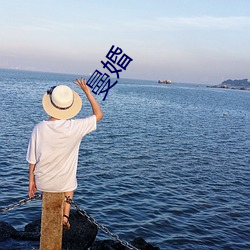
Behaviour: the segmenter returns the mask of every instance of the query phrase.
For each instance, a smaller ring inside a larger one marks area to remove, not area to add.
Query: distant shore
[[[221,84],[217,85],[208,86],[206,87],[213,88],[222,88],[227,89],[244,90],[250,90],[250,82],[247,80],[249,79],[235,80],[228,79],[228,80],[222,82]]]

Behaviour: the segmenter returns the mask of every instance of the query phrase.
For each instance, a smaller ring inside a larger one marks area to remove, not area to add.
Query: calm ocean
[[[104,112],[104,118],[98,125],[98,130],[86,136],[81,145],[78,172],[78,188],[73,199],[98,221],[120,236],[123,240],[130,241],[139,236],[162,249],[250,249],[250,91],[207,88],[203,85],[185,84],[161,85],[153,81],[123,79],[110,91],[105,101],[102,101],[103,96],[96,96]],[[57,84],[66,84],[80,92],[77,86],[72,83],[76,76],[59,74],[4,70],[0,70],[0,169],[1,208],[27,197],[28,187],[28,165],[25,160],[28,141],[32,130],[35,124],[47,118],[41,106],[41,99],[44,92],[50,87]],[[34,201],[26,205],[0,215],[0,221],[8,222],[19,230],[23,230],[25,225],[40,217],[41,201]],[[0,249],[30,249],[38,243],[33,242],[19,243],[13,240],[0,243]],[[91,114],[90,104],[85,100],[79,117]],[[107,235],[99,232],[98,239],[109,239]],[[84,94],[80,94],[84,99]]]

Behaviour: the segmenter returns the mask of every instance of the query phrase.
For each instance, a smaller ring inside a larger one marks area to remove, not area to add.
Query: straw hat
[[[82,105],[82,101],[79,95],[74,91],[72,89],[65,85],[58,85],[60,86],[56,86],[52,87],[44,94],[42,102],[43,107],[46,113],[50,116],[55,118],[64,120],[73,118],[75,116],[80,112]]]

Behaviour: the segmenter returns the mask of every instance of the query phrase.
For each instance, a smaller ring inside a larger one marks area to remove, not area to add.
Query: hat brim
[[[71,107],[65,110],[61,110],[57,108],[51,103],[50,96],[49,94],[45,93],[42,100],[42,104],[45,111],[49,116],[59,119],[64,120],[70,119],[77,115],[80,111],[82,106],[82,101],[80,96],[76,92],[72,90],[73,91],[74,101]]]

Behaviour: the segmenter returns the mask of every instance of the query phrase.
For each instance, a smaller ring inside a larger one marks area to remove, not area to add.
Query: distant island
[[[172,81],[170,80],[158,80],[158,84],[159,83],[172,84]]]
[[[208,86],[206,87],[213,88],[222,88],[229,89],[246,90],[250,90],[250,81],[249,83],[248,79],[235,80],[228,79],[228,80],[222,82],[221,84],[212,86]]]

